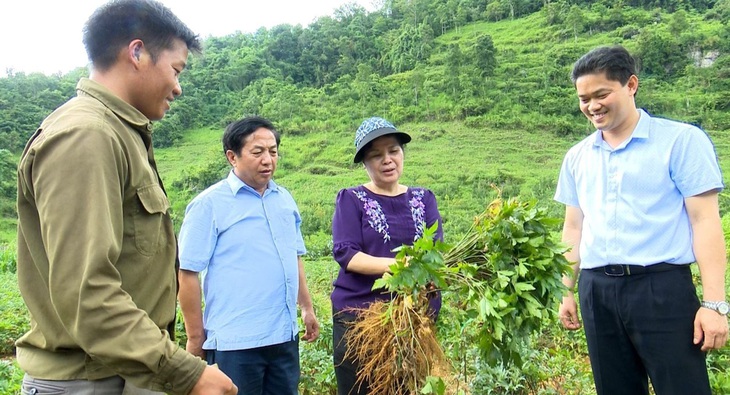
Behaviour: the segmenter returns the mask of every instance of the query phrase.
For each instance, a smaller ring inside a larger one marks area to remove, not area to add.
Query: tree
[[[358,94],[359,102],[359,107],[361,111],[361,116],[366,117],[370,110],[369,108],[372,102],[376,100],[376,91],[378,83],[378,75],[374,73],[374,71],[372,67],[366,64],[360,64],[358,67],[358,71],[352,84]]]
[[[11,198],[15,196],[16,190],[16,162],[11,152],[5,149],[0,149],[0,196],[7,198]]]
[[[418,62],[426,60],[430,54],[433,46],[433,32],[429,24],[422,23],[416,26],[408,24],[398,30],[392,31],[393,39],[388,52],[384,60],[390,64],[392,72],[398,73],[412,69]]]
[[[474,47],[474,52],[473,59],[481,77],[492,76],[497,66],[496,54],[496,50],[491,36],[487,34],[483,34],[477,37]]]
[[[549,25],[558,25],[562,24],[568,11],[568,4],[563,0],[555,2],[551,2],[545,5],[544,9],[546,17],[546,23]]]
[[[500,21],[498,20],[504,19],[507,13],[507,9],[504,8],[502,2],[498,0],[489,3],[486,7],[484,15],[487,20]]]
[[[180,118],[178,114],[169,114],[162,120],[154,124],[154,137],[153,142],[155,147],[160,148],[173,146],[182,139],[184,130],[181,126]]]
[[[684,10],[679,10],[673,14],[669,24],[669,30],[672,35],[677,36],[688,30],[689,30],[690,26],[687,20],[687,12]]]
[[[458,98],[461,87],[460,78],[463,56],[459,44],[449,44],[447,51],[447,59],[445,73],[446,88],[450,90],[454,98]]]
[[[650,75],[661,78],[675,77],[682,73],[683,69],[690,63],[689,55],[681,48],[678,38],[674,36],[666,30],[657,28],[657,29],[645,29],[639,36],[638,42],[639,46],[639,59],[640,57],[643,72]]]
[[[422,69],[423,68],[417,67],[412,70],[410,77],[410,81],[413,88],[414,105],[417,107],[419,104],[419,93],[423,91],[424,84],[426,79]]]
[[[571,6],[569,11],[566,17],[565,22],[572,32],[576,43],[578,40],[578,35],[584,31],[584,25],[585,17],[580,7],[575,4]]]

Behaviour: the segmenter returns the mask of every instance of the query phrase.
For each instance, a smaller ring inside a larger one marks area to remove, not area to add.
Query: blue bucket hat
[[[356,131],[354,143],[356,148],[354,163],[358,163],[362,161],[362,158],[365,153],[363,149],[366,145],[377,138],[385,135],[394,134],[401,144],[405,144],[411,141],[411,137],[406,133],[397,130],[394,125],[382,118],[378,117],[372,117],[363,121]]]

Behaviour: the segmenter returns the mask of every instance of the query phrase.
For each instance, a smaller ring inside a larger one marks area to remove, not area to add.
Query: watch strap
[[[702,301],[701,306],[715,311],[719,314],[727,316],[728,312],[730,309],[730,305],[725,301]]]

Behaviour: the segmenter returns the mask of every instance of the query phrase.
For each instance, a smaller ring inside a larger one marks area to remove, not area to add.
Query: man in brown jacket
[[[102,6],[91,16],[84,29],[84,41],[91,64],[90,78],[79,80],[76,96],[51,114],[30,139],[21,158],[18,171],[18,279],[21,293],[31,315],[31,330],[17,341],[17,361],[25,372],[23,394],[71,393],[76,394],[140,394],[162,391],[173,394],[234,394],[238,391],[226,374],[179,348],[169,336],[175,319],[176,281],[176,244],[167,198],[157,171],[152,148],[151,120],[161,120],[172,101],[182,92],[177,78],[186,65],[189,50],[200,51],[199,39],[170,10],[154,0],[116,0]]]

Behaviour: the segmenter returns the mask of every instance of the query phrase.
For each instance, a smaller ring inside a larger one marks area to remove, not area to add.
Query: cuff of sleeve
[[[172,356],[161,368],[158,376],[154,383],[152,390],[164,392],[173,395],[185,395],[189,394],[202,375],[203,371],[206,367],[206,362],[179,348],[172,353]]]
[[[346,269],[351,259],[361,250],[355,243],[347,242],[342,243],[338,243],[333,246],[333,256],[335,260],[342,268]]]

